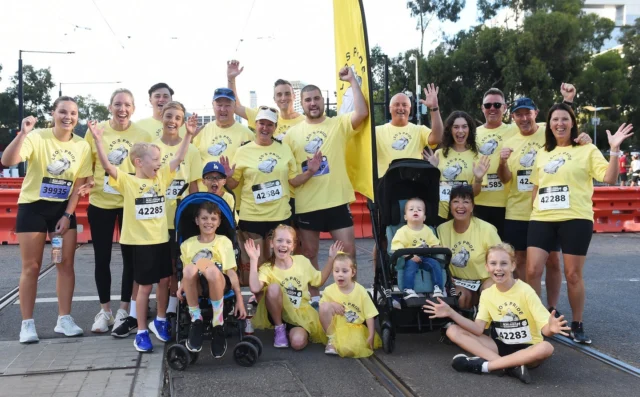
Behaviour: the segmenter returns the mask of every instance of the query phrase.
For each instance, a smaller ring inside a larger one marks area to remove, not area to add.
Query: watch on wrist
[[[73,216],[74,215],[66,212],[64,212],[63,216],[70,220]]]
[[[432,112],[440,110],[439,109],[439,107],[436,107],[428,109]]]
[[[563,100],[563,103],[567,105],[571,106],[573,105],[573,101]]]

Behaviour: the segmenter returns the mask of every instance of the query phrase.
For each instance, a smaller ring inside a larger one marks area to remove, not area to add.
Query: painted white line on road
[[[72,300],[75,302],[90,301],[99,301],[99,296],[74,296]],[[51,297],[47,298],[37,298],[35,303],[57,303],[58,301],[57,297]],[[120,295],[111,295],[111,301],[120,301]],[[250,296],[252,295],[250,291],[242,291],[242,296]],[[149,299],[155,299],[157,295],[151,294]],[[14,304],[19,304],[19,300],[15,300]]]

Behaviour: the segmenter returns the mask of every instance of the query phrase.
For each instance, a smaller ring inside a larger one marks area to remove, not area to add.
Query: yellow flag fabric
[[[347,144],[346,157],[347,171],[354,190],[373,200],[373,164],[375,164],[372,153],[372,141],[374,134],[371,115],[372,111],[371,106],[370,79],[368,63],[368,57],[369,51],[366,36],[366,30],[362,5],[359,0],[334,0],[334,21],[336,60],[337,104],[338,114],[348,113],[354,110],[352,89],[349,84],[339,79],[339,70],[345,66],[350,67],[356,75],[369,107],[369,116],[357,130],[358,132]]]

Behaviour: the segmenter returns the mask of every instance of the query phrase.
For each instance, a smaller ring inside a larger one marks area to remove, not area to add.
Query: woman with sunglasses
[[[449,204],[450,194],[453,187],[464,185],[472,185],[474,196],[480,192],[484,177],[490,167],[490,162],[487,156],[478,157],[478,150],[476,142],[476,129],[474,120],[464,111],[453,111],[444,123],[444,130],[442,148],[433,153],[426,149],[423,153],[423,158],[428,161],[434,166],[440,169],[441,173],[439,192],[440,198],[437,226],[444,223],[449,215]]]
[[[281,224],[291,225],[290,184],[294,188],[303,184],[319,169],[322,155],[319,150],[313,157],[308,159],[308,167],[303,163],[304,172],[297,174],[297,164],[290,148],[272,137],[277,128],[278,114],[276,109],[264,106],[260,106],[256,118],[256,140],[240,147],[231,161],[227,156],[222,156],[220,161],[224,167],[228,186],[233,189],[241,185],[240,201],[242,210],[239,215],[239,227],[245,240],[252,239],[256,245],[263,247],[260,260],[264,261],[269,255],[269,242],[263,244],[262,240],[267,239],[271,231]]]

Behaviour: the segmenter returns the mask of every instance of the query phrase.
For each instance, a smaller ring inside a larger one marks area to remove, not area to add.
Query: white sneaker
[[[94,317],[94,322],[92,326],[91,331],[95,333],[104,333],[109,331],[109,327],[113,325],[115,320],[111,312],[107,312],[103,309]]]
[[[40,342],[36,331],[35,324],[33,319],[31,319],[22,321],[19,343],[33,343]]]
[[[412,289],[404,289],[403,292],[403,299],[407,300],[413,298],[417,298],[419,297],[417,293]]]
[[[114,330],[118,328],[129,315],[126,310],[122,309],[118,309],[118,310],[115,317],[112,330]]]
[[[79,336],[83,334],[83,330],[78,326],[75,323],[73,319],[70,315],[66,315],[62,316],[59,316],[56,327],[54,329],[55,332],[64,334],[66,336]]]
[[[444,296],[442,291],[439,287],[439,286],[436,285],[435,284],[433,293],[431,295],[432,298],[436,298],[438,297],[443,298]]]

